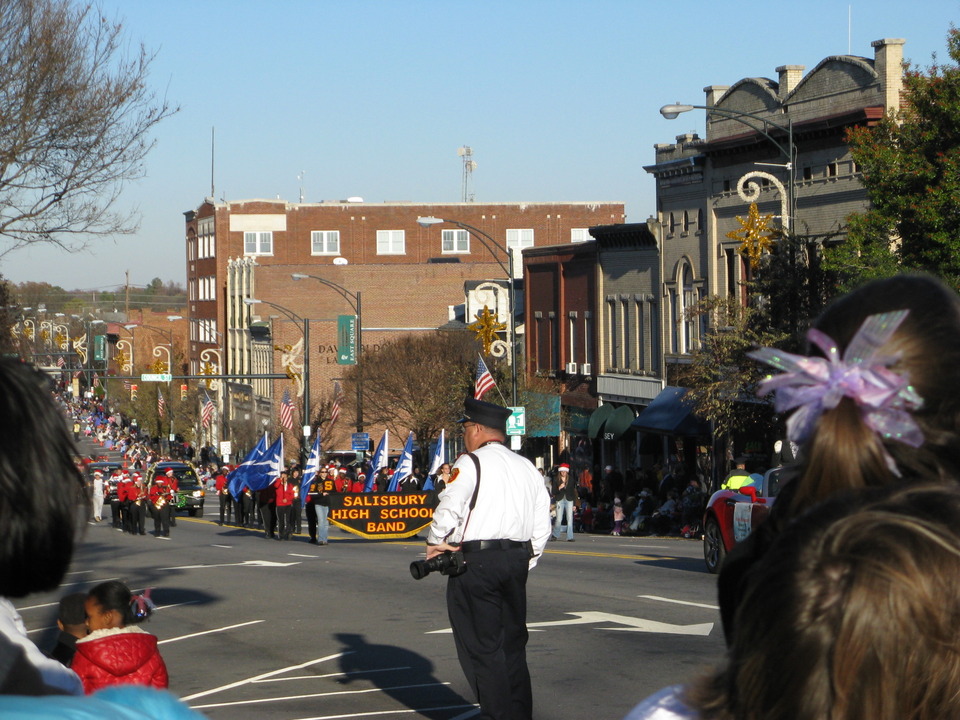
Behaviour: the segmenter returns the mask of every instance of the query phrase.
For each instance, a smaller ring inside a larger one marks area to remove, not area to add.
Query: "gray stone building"
[[[726,236],[740,226],[737,217],[747,215],[750,198],[755,197],[760,213],[774,215],[796,233],[816,239],[843,236],[849,214],[864,210],[868,200],[844,139],[848,127],[875,123],[887,113],[899,111],[903,72],[903,39],[882,39],[873,43],[873,58],[844,55],[827,57],[806,75],[804,66],[786,65],[777,68],[778,79],[744,78],[729,86],[708,85],[702,107],[707,114],[706,139],[693,134],[679,135],[675,142],[655,145],[656,163],[645,168],[657,181],[657,229],[661,250],[662,284],[660,295],[662,324],[663,376],[669,381],[671,364],[684,362],[705,329],[702,323],[685,315],[686,309],[708,295],[737,295],[750,270],[739,251],[741,243]],[[750,196],[750,180],[754,183],[754,196]],[[673,106],[681,112],[693,107]]]

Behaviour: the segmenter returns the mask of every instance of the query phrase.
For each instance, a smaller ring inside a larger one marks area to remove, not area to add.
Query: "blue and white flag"
[[[434,490],[434,477],[445,462],[445,429],[441,429],[439,437],[437,441],[431,463],[423,489],[425,491],[430,491]]]
[[[246,483],[246,479],[252,466],[259,461],[266,451],[267,447],[267,436],[265,432],[261,439],[246,457],[242,463],[235,468],[227,475],[228,485],[228,490],[235,499],[238,499]]]
[[[269,487],[278,477],[284,466],[283,434],[281,433],[259,461],[253,464],[246,479],[247,486],[252,490],[257,491]]]
[[[320,465],[321,447],[321,435],[318,431],[315,440],[312,449],[305,466],[302,481],[300,496],[302,502],[305,502],[310,484],[314,481]]]
[[[393,492],[398,490],[400,482],[412,474],[412,456],[414,433],[411,431],[406,442],[388,487],[388,491]]]
[[[366,485],[363,491],[368,492],[372,491],[375,485],[375,480],[377,475],[382,468],[386,467],[388,459],[388,430],[385,429],[383,434],[372,457]]]

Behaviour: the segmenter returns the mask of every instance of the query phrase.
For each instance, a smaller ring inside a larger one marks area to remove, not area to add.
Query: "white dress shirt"
[[[550,501],[541,476],[531,462],[498,443],[490,443],[474,451],[481,465],[480,487],[476,505],[471,514],[469,506],[477,481],[475,462],[465,453],[456,462],[433,516],[427,540],[429,544],[447,543],[456,545],[463,541],[499,539],[509,539],[517,541],[532,541],[534,555],[530,561],[530,568],[534,567],[545,546],[551,531],[549,509]]]

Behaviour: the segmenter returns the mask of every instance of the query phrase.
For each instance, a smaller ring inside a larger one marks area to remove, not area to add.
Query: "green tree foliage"
[[[695,406],[698,415],[714,424],[715,432],[718,436],[726,436],[748,427],[769,416],[768,405],[755,397],[754,389],[765,373],[746,353],[761,346],[778,346],[788,339],[786,333],[765,330],[761,310],[754,306],[742,306],[736,298],[714,296],[703,301],[690,312],[696,315],[708,314],[710,330],[701,340],[701,347],[693,353],[692,362],[681,371],[680,383],[690,389],[686,398]]]
[[[933,64],[924,71],[908,68],[904,78],[904,99],[901,114],[885,116],[876,126],[854,128],[847,134],[852,156],[861,168],[871,210],[850,217],[848,240],[827,252],[827,265],[840,273],[843,287],[848,288],[870,279],[887,276],[902,270],[922,270],[941,277],[955,287],[960,286],[960,32],[952,28],[947,36],[947,50],[952,63],[940,65],[934,56]]]

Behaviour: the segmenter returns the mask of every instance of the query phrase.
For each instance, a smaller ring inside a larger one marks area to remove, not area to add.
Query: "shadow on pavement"
[[[340,668],[345,676],[340,682],[346,684],[359,680],[365,680],[404,706],[415,711],[422,717],[437,720],[446,720],[476,706],[451,689],[434,676],[434,665],[428,658],[401,647],[368,643],[363,635],[352,633],[338,633],[333,637],[343,644]],[[425,707],[425,698],[429,698],[429,707]]]

